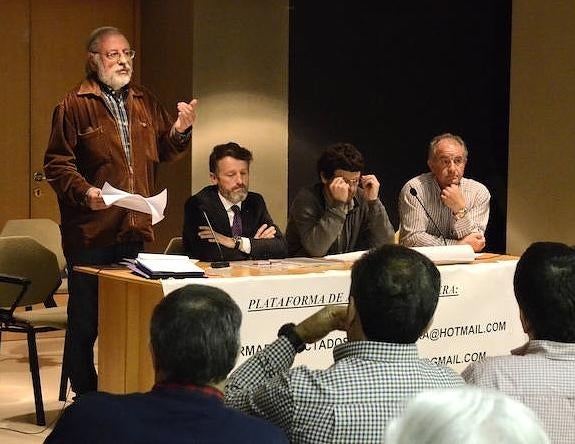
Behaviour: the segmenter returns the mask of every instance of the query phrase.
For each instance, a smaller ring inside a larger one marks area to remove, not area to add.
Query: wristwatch
[[[464,207],[462,208],[456,212],[453,213],[454,217],[459,220],[463,218],[467,213],[469,211],[467,207]]]
[[[234,245],[234,249],[239,249],[241,244],[241,236],[233,236],[233,239],[235,243]]]
[[[296,353],[300,353],[305,350],[305,343],[298,335],[295,331],[295,323],[287,323],[280,328],[278,332],[278,337],[284,336],[290,343],[293,347]]]

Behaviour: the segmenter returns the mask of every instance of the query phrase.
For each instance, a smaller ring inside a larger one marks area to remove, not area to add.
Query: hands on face
[[[377,200],[379,193],[380,184],[375,175],[364,175],[360,177],[360,182],[365,194],[366,200]]]
[[[345,203],[349,202],[352,196],[355,191],[354,187],[357,187],[357,183],[353,183],[348,179],[336,175],[330,182],[329,187],[330,192],[333,199],[340,202]],[[374,200],[378,198],[379,192],[380,184],[375,175],[364,175],[359,178],[359,183],[363,189],[367,200]]]
[[[198,103],[197,99],[192,99],[189,103],[183,102],[178,102],[177,107],[178,112],[178,116],[176,121],[173,127],[180,133],[184,133],[191,127],[192,127],[196,119],[196,113],[195,109]]]
[[[336,330],[347,331],[346,321],[347,311],[347,305],[328,305],[323,308],[300,323],[295,327],[295,331],[300,338],[306,343],[313,343],[324,337],[331,332]]]
[[[443,203],[448,207],[455,213],[466,206],[466,202],[459,185],[453,184],[444,188],[441,192],[440,196]]]
[[[350,189],[350,185],[346,182],[344,178],[340,177],[334,177],[329,185],[329,190],[331,195],[333,199],[339,202],[346,203],[348,202],[349,198]]]

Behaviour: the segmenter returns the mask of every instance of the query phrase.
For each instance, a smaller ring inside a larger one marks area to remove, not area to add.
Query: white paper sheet
[[[146,198],[137,194],[131,194],[119,189],[114,188],[107,181],[102,188],[102,196],[106,205],[114,205],[141,212],[152,215],[152,225],[161,221],[164,217],[164,212],[167,202],[167,189],[165,189],[157,195]]]
[[[422,247],[412,247],[412,249],[417,251],[426,256],[437,265],[467,263],[473,262],[475,259],[475,254],[472,247],[466,243],[461,245],[438,246]]]

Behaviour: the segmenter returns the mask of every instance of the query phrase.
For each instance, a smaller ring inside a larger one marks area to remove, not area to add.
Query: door
[[[52,0],[48,2],[44,0],[3,0],[0,4],[0,19],[1,25],[0,52],[8,63],[3,63],[0,73],[0,88],[3,105],[0,109],[0,154],[5,161],[0,167],[0,227],[7,219],[45,217],[59,221],[56,195],[43,177],[43,157],[50,134],[52,111],[65,94],[84,78],[85,48],[89,33],[98,26],[110,25],[119,27],[137,49],[139,0]]]

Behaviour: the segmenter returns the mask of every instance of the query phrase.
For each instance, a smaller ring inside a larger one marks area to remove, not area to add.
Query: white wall
[[[193,84],[194,96],[199,99],[198,120],[195,126],[192,157],[192,193],[196,192],[209,183],[208,166],[208,157],[214,145],[234,141],[251,150],[255,156],[250,173],[250,189],[263,194],[274,221],[283,229],[286,223],[287,209],[288,89],[289,15],[289,0],[195,0],[194,5]]]

